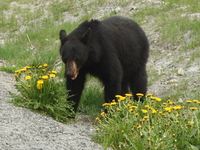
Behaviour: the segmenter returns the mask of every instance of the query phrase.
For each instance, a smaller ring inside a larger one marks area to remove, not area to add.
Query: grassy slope
[[[157,87],[157,81],[165,82],[167,77],[176,76],[178,67],[186,69],[194,64],[199,65],[200,47],[199,48],[200,30],[200,15],[195,15],[195,13],[200,13],[200,5],[198,0],[180,0],[182,1],[170,0],[156,1],[152,3],[138,0],[133,2],[130,0],[119,1],[115,0],[81,1],[73,0],[60,2],[59,0],[47,1],[33,1],[17,0],[14,2],[7,0],[0,7],[1,13],[0,17],[1,41],[5,40],[5,44],[0,46],[0,59],[6,60],[12,65],[19,67],[34,64],[47,63],[50,65],[54,65],[59,58],[58,47],[59,49],[59,43],[58,34],[61,29],[66,29],[68,33],[71,31],[83,20],[91,18],[103,18],[117,13],[113,10],[118,6],[122,7],[118,15],[129,16],[139,23],[145,30],[149,38],[151,46],[151,51],[148,68],[150,92],[155,88],[162,88],[158,85]],[[199,99],[199,76],[196,74],[189,74],[185,76],[178,77],[179,81],[178,85],[165,85],[169,88],[167,90],[163,90],[159,96],[170,95],[177,99],[180,97],[183,98]],[[167,65],[163,64],[163,60],[171,63]],[[176,65],[170,69],[170,64]],[[91,87],[89,82],[87,86]],[[160,64],[155,62],[162,62]]]

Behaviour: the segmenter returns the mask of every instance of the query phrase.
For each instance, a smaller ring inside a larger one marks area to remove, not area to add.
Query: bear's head
[[[90,36],[91,31],[90,27],[85,33],[81,34],[73,34],[67,35],[66,31],[65,30],[61,30],[60,33],[60,40],[61,42],[60,53],[62,60],[65,64],[66,76],[70,77],[73,81],[74,80],[77,78],[79,71],[83,65],[84,65],[87,60],[89,53],[87,48],[87,44]]]

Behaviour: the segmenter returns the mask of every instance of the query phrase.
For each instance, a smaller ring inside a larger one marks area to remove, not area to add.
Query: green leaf
[[[37,102],[35,102],[33,108],[33,109],[37,110],[36,109],[40,108],[40,106],[41,104]]]
[[[189,150],[199,150],[199,148],[195,146],[190,144],[190,148],[192,149]]]

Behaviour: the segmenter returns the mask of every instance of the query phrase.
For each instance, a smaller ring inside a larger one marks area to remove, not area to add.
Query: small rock
[[[192,67],[191,67],[186,71],[191,72],[198,72],[199,68],[198,66],[194,66]]]
[[[176,102],[182,103],[183,101],[180,97],[179,100]]]
[[[177,73],[179,74],[177,75],[182,75],[180,76],[184,75],[185,71],[181,68],[179,68]]]
[[[175,89],[176,88],[178,87],[178,84],[175,84],[173,85]]]
[[[118,8],[115,8],[115,12],[117,13],[121,10],[120,7],[116,7]]]

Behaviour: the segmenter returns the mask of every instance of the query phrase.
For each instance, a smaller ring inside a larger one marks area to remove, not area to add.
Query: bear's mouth
[[[66,75],[72,79],[73,80],[75,80],[77,77],[79,73],[79,70],[75,62],[73,61],[69,61],[71,62],[67,62],[65,68],[66,66]]]
[[[71,79],[74,80],[77,78],[78,74],[78,72],[76,72],[72,77],[71,75]]]

